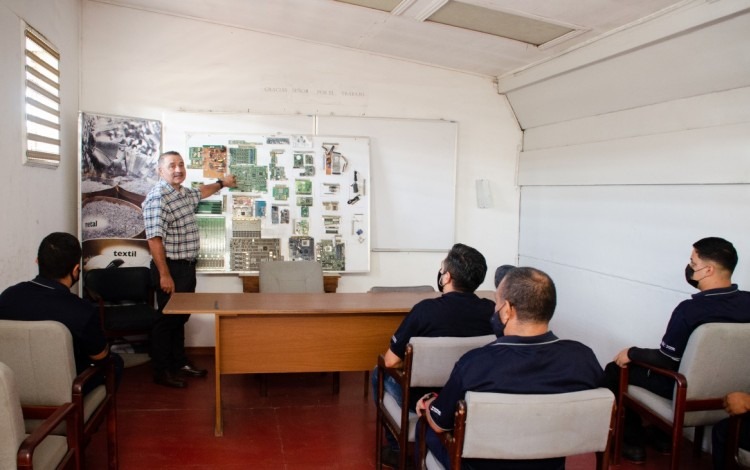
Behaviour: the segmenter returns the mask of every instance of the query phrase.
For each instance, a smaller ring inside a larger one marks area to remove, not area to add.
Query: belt
[[[167,258],[167,262],[169,263],[182,264],[189,265],[191,266],[196,264],[196,260],[194,259],[190,260],[186,259],[173,259]]]

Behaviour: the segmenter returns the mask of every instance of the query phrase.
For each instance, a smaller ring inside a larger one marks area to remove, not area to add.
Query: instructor
[[[199,189],[183,187],[186,176],[184,160],[178,152],[170,151],[160,155],[158,163],[159,182],[148,194],[142,205],[146,235],[152,258],[151,267],[152,280],[157,287],[156,292],[158,309],[161,315],[155,323],[151,332],[152,356],[155,383],[174,388],[184,388],[188,384],[181,378],[185,376],[202,377],[207,374],[207,370],[195,368],[188,360],[185,354],[184,324],[188,321],[190,315],[164,315],[162,311],[173,292],[194,292],[196,287],[196,259],[200,245],[199,230],[195,214],[199,201],[216,193],[224,187],[236,187],[235,176],[229,175],[213,183],[201,185]]]

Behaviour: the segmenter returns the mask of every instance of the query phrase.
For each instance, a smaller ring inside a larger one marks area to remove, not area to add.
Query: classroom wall
[[[340,48],[326,46],[207,22],[84,0],[82,20],[81,109],[91,112],[159,119],[167,112],[241,112],[256,115],[331,115],[453,120],[458,123],[457,187],[444,189],[456,192],[456,217],[455,240],[477,247],[486,257],[492,273],[497,265],[517,261],[518,193],[514,182],[521,132],[505,97],[498,94],[491,79]],[[444,253],[402,252],[372,252],[370,274],[344,275],[339,282],[339,292],[362,292],[374,285],[433,284]],[[213,345],[213,320],[194,315],[188,327],[188,344],[192,346]],[[241,291],[241,284],[237,276],[209,275],[199,277],[198,291]],[[493,207],[479,210],[474,189],[477,179],[490,179]],[[481,288],[492,288],[491,274]]]
[[[3,175],[0,187],[2,238],[0,245],[0,290],[18,282],[32,278],[38,273],[35,262],[38,245],[44,236],[53,231],[77,232],[77,170],[78,166],[77,135],[80,5],[78,0],[0,0],[0,116],[0,147],[2,151]],[[56,46],[61,55],[61,163],[57,169],[25,166],[23,162],[24,45],[23,19]]]
[[[721,236],[733,242],[741,258],[733,279],[746,289],[750,288],[750,220],[746,216],[750,200],[750,60],[747,50],[750,22],[747,2],[727,1],[706,3],[692,2],[680,10],[588,45],[538,67],[500,80],[499,91],[507,95],[524,130],[524,145],[519,164],[519,183],[521,187],[519,263],[539,267],[551,274],[558,287],[558,309],[552,327],[560,336],[576,338],[592,346],[603,365],[619,351],[627,346],[658,347],[673,307],[696,292],[683,279],[693,242],[707,236]]]

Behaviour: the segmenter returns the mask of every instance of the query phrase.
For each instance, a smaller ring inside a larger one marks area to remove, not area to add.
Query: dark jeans
[[[151,356],[155,374],[167,371],[174,371],[189,363],[185,354],[185,345],[184,325],[189,320],[190,314],[163,314],[162,310],[171,296],[161,290],[159,281],[160,277],[158,271],[152,261],[151,266],[151,275],[155,290],[159,315],[152,328],[151,335]],[[167,263],[175,285],[175,292],[195,292],[196,284],[196,272],[194,263],[181,262],[168,260]]]
[[[629,384],[644,388],[663,397],[671,400],[673,397],[675,382],[669,378],[650,373],[648,369],[636,366],[629,366]],[[625,413],[625,423],[624,438],[629,444],[638,445],[643,445],[643,428],[639,416],[634,412],[626,408]],[[604,386],[611,390],[617,398],[618,397],[620,381],[620,368],[615,362],[610,362],[605,368],[605,373]]]

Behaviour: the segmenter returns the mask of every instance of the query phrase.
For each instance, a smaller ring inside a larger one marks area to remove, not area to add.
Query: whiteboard
[[[323,135],[366,136],[370,138],[370,185],[371,217],[372,251],[448,251],[455,241],[455,211],[457,124],[449,121],[408,119],[319,116],[317,120],[316,133]]]

